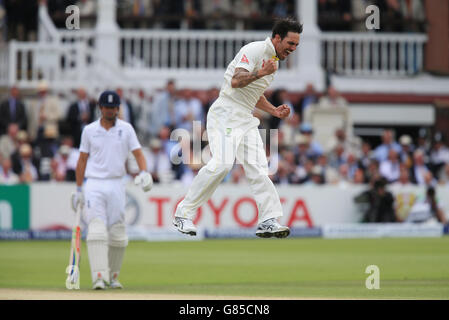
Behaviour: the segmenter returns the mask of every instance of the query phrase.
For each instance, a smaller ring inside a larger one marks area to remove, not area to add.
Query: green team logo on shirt
[[[226,128],[226,135],[228,135],[229,136],[232,132],[232,128]]]

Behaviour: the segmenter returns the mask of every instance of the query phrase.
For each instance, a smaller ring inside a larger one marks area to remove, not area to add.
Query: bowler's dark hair
[[[302,33],[303,29],[303,24],[299,23],[296,19],[289,17],[288,18],[280,19],[276,20],[272,30],[272,37],[273,39],[277,33],[281,38],[283,40],[288,33],[288,32],[301,33]]]

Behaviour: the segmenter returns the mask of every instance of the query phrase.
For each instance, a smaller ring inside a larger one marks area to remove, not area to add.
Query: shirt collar
[[[271,56],[276,56],[276,51],[270,37],[268,37],[265,39],[266,47],[266,52]]]

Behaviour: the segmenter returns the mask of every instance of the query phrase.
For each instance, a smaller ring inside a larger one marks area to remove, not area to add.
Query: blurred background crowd
[[[277,184],[319,185],[328,184],[372,184],[382,176],[388,184],[433,186],[449,183],[449,150],[444,133],[422,128],[416,136],[404,134],[396,137],[394,130],[384,129],[380,141],[364,139],[350,132],[351,122],[345,127],[338,128],[330,135],[319,135],[326,128],[314,127],[307,120],[310,113],[322,108],[348,111],[348,104],[344,97],[330,85],[325,92],[316,92],[310,84],[300,96],[294,96],[283,88],[268,92],[267,96],[274,105],[286,104],[291,107],[291,115],[282,121],[256,109],[255,116],[260,118],[262,134],[267,136],[265,140],[270,169],[270,178]],[[0,103],[0,184],[28,183],[35,181],[73,181],[82,128],[100,117],[96,97],[88,95],[86,89],[80,88],[69,96],[53,95],[46,82],[42,80],[35,95],[25,101],[16,87],[12,87]],[[145,90],[126,90],[115,88],[121,97],[120,117],[133,125],[144,148],[149,170],[156,183],[177,182],[188,185],[210,155],[205,134],[206,118],[208,109],[218,96],[220,90],[216,87],[206,91],[195,91],[188,89],[177,89],[175,80],[169,80],[164,88],[149,95]],[[245,176],[242,167],[236,164],[224,181],[236,184],[244,182]],[[174,129],[185,129],[191,140],[178,142],[172,135]],[[131,157],[128,163],[129,175],[137,174],[137,168]],[[192,151],[195,138],[201,145],[202,157]],[[277,129],[277,136],[270,135],[270,130]],[[180,164],[177,158],[185,159]]]
[[[117,23],[122,28],[200,29],[219,30],[234,29],[247,30],[261,30],[270,29],[275,18],[281,18],[297,14],[294,0],[117,0]],[[366,8],[370,5],[376,5],[382,13],[381,22],[382,27],[378,32],[425,32],[425,13],[423,0],[318,0],[318,25],[322,31],[365,31]],[[6,40],[17,39],[23,41],[36,41],[37,29],[37,20],[36,13],[38,6],[38,0],[0,0],[0,21],[1,39]],[[96,23],[96,0],[46,0],[50,15],[57,28],[65,28],[66,8],[71,5],[76,5],[80,8],[81,28],[93,28]]]

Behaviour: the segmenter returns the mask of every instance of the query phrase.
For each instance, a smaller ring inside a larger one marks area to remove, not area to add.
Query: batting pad
[[[110,280],[117,279],[120,272],[123,260],[126,247],[128,243],[128,238],[126,232],[126,228],[124,223],[116,223],[110,227],[109,234],[109,249],[108,254],[109,260]]]
[[[106,226],[102,220],[98,219],[93,219],[89,224],[88,228],[87,241],[88,256],[91,269],[92,281],[95,282],[98,278],[102,278],[107,284],[110,281],[109,276],[108,251],[108,238],[107,233]]]

